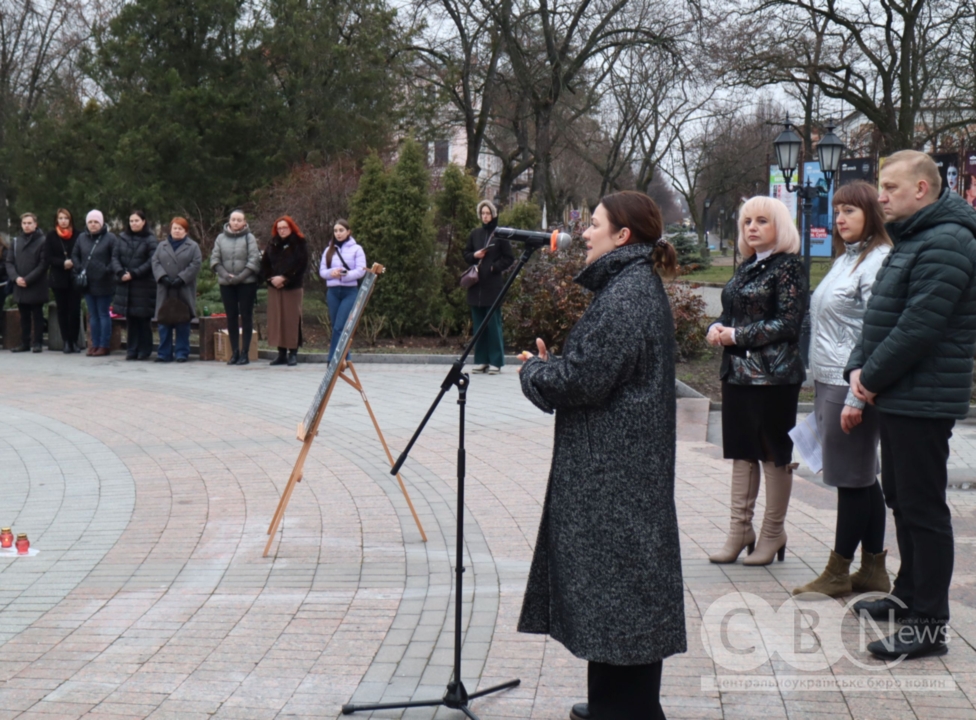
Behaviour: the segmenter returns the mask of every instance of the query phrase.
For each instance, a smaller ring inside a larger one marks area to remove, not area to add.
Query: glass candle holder
[[[0,529],[0,548],[9,548],[13,547],[14,537],[10,527]]]
[[[17,534],[16,543],[16,547],[18,555],[25,555],[29,553],[30,543],[26,534],[24,533]]]

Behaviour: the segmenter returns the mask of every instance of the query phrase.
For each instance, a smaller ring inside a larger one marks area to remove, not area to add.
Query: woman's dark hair
[[[335,252],[335,236],[334,233],[330,238],[329,244],[326,253],[326,260],[327,266],[331,267],[331,263]],[[349,232],[351,229],[349,223],[346,219],[340,218],[335,221],[334,225],[339,225],[343,227]]]
[[[246,220],[246,215],[244,211],[242,209],[238,208],[233,208],[228,215],[228,220],[233,214],[237,213],[241,214]]]
[[[864,227],[859,241],[867,240],[852,271],[858,266],[871,251],[878,247],[886,245],[891,246],[892,242],[884,227],[884,216],[882,207],[878,199],[878,191],[875,186],[861,180],[856,180],[837,188],[834,193],[833,204],[835,216],[839,205],[849,205],[859,208],[864,214]],[[847,245],[837,230],[836,220],[832,232],[832,244],[835,257],[842,257]]]
[[[660,210],[655,202],[645,194],[635,191],[623,191],[605,196],[601,201],[611,225],[618,231],[624,228],[629,228],[631,236],[629,244],[645,244],[653,246],[651,254],[655,272],[661,277],[674,277],[677,273],[677,256],[674,247],[668,242],[662,239],[663,227],[663,218]]]
[[[69,219],[69,226],[73,227],[73,217],[69,210],[62,208],[58,208],[56,212],[55,221],[56,226],[58,217],[62,214],[66,215]]]
[[[147,216],[144,210],[138,209],[130,211],[125,221],[126,225],[126,229],[131,233],[133,232],[129,220],[133,214],[142,219],[144,223],[147,223]]]

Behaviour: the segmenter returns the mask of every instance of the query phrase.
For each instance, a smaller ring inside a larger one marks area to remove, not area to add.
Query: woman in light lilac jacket
[[[332,329],[332,335],[328,358],[330,362],[358,293],[358,285],[366,270],[366,260],[364,251],[351,235],[348,221],[339,218],[334,225],[334,236],[321,259],[319,274],[327,282],[327,292],[326,297]]]

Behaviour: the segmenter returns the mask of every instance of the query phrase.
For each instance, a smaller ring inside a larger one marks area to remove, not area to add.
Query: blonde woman
[[[761,196],[749,199],[741,208],[738,221],[738,249],[744,260],[722,292],[723,315],[710,326],[707,337],[708,344],[725,347],[721,366],[723,445],[725,458],[733,460],[730,531],[724,547],[708,559],[715,563],[733,563],[747,547],[746,565],[769,565],[775,557],[784,560],[787,539],[784,524],[792,488],[792,442],[787,433],[795,426],[798,397],[805,373],[799,350],[800,327],[808,304],[808,283],[803,263],[797,254],[801,246],[798,233],[786,205],[775,199]],[[760,483],[760,463],[766,479],[766,508],[758,540],[751,523]]]

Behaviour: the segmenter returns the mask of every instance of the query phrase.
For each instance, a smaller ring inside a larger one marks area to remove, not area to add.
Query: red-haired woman
[[[878,409],[854,397],[843,375],[850,355],[861,334],[864,314],[876,276],[893,245],[884,227],[884,216],[876,187],[858,180],[836,189],[833,200],[835,219],[833,242],[836,261],[813,295],[811,303],[811,334],[810,367],[815,383],[815,414],[822,443],[824,484],[837,488],[837,512],[834,546],[823,574],[811,582],[793,590],[793,595],[815,592],[837,597],[854,592],[890,592],[891,586],[886,570],[884,545],[886,514],[884,495],[877,479],[880,430]],[[857,546],[861,545],[861,565],[853,576],[849,571]]]
[[[588,663],[588,703],[572,707],[571,719],[664,720],[659,700],[663,659],[687,649],[678,527],[674,500],[676,423],[674,322],[660,275],[674,275],[676,260],[674,248],[662,238],[662,213],[649,197],[633,191],[606,196],[593,213],[591,226],[584,233],[587,249],[586,266],[574,280],[595,294],[590,304],[568,336],[561,357],[549,356],[542,340],[537,340],[540,355],[527,359],[519,374],[524,395],[544,412],[556,412],[553,458],[538,536],[518,628],[520,632],[548,634]]]
[[[278,348],[278,356],[269,364],[293,366],[297,364],[297,351],[302,342],[302,319],[303,281],[309,265],[309,253],[305,237],[291,216],[282,216],[274,224],[271,240],[263,254],[261,262],[261,275],[268,285],[268,302],[267,319],[269,344]]]
[[[721,366],[723,447],[725,459],[733,459],[730,532],[723,548],[708,558],[714,563],[734,563],[745,547],[750,553],[742,563],[748,565],[769,565],[776,556],[783,561],[787,538],[784,525],[792,488],[792,442],[788,433],[795,425],[799,392],[806,375],[799,351],[800,330],[808,299],[808,285],[802,261],[797,254],[800,248],[799,236],[787,207],[777,199],[759,196],[749,199],[740,209],[738,249],[745,259],[722,292],[723,315],[709,327],[707,342],[725,347]],[[766,507],[758,542],[751,522],[760,484],[760,462],[766,479]]]

